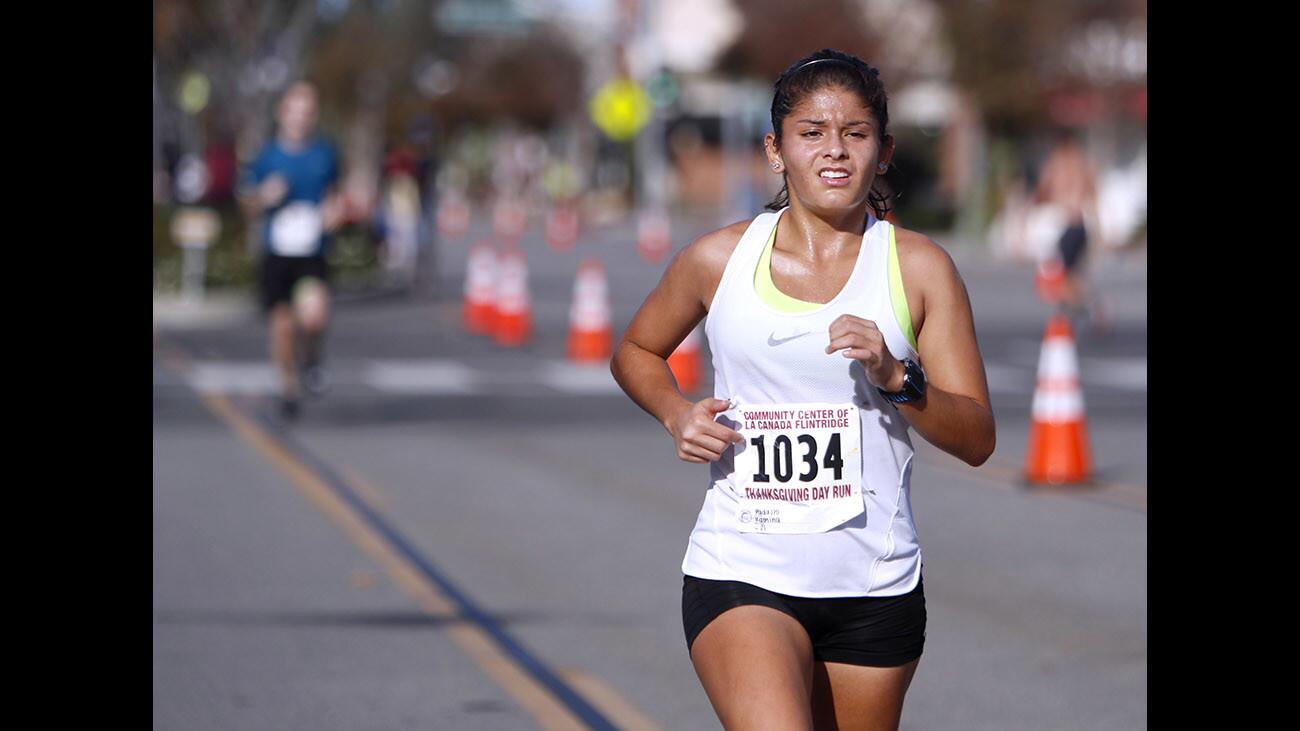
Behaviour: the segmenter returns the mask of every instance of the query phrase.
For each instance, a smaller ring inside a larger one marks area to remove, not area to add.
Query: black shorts
[[[1058,249],[1066,272],[1072,272],[1081,260],[1086,249],[1087,235],[1084,227],[1081,223],[1068,226],[1063,232],[1058,242]]]
[[[744,582],[707,580],[685,575],[682,601],[683,621],[688,649],[707,624],[727,610],[744,605],[767,606],[793,617],[805,628],[812,642],[814,658],[822,661],[881,667],[897,667],[919,658],[923,650],[927,617],[922,582],[906,594],[884,597],[810,598],[782,595]]]
[[[314,277],[328,284],[329,278],[328,266],[324,256],[288,257],[271,254],[266,254],[262,257],[259,278],[260,297],[263,308],[268,311],[278,304],[291,302],[294,285],[300,280],[307,277]]]

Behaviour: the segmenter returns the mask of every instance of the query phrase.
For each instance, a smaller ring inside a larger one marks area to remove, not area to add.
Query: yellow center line
[[[585,698],[604,715],[612,720],[624,731],[662,731],[661,727],[634,707],[611,687],[597,678],[576,667],[557,668],[557,673],[568,685]]]
[[[566,731],[586,728],[585,724],[502,650],[486,631],[473,622],[459,620],[455,603],[409,561],[384,540],[317,475],[271,435],[247,417],[222,394],[204,393],[198,396],[206,406],[290,479],[291,483],[307,500],[339,526],[353,543],[374,559],[427,614],[450,622],[445,629],[453,642],[510,695],[547,731]],[[663,731],[660,727],[638,711],[613,689],[580,671],[570,670],[564,680],[574,679],[570,686],[596,709],[620,727],[637,731]],[[349,487],[367,486],[357,491],[372,498],[383,494],[353,470],[342,470]]]
[[[340,465],[338,470],[342,479],[358,493],[361,501],[375,508],[380,512],[386,512],[389,507],[389,503],[385,494],[371,481],[357,471],[346,465]]]
[[[601,713],[625,731],[663,731],[662,727],[637,709],[612,687],[578,667],[555,668],[555,674]],[[358,487],[364,484],[369,494],[383,499],[383,494],[375,484],[358,471],[349,467],[341,467],[340,470],[349,486]],[[507,666],[494,668],[503,678],[510,677],[519,670],[511,661]],[[462,638],[465,643],[476,645],[487,635],[480,630]],[[449,627],[449,632],[456,633],[461,632],[467,627],[478,628],[467,622]],[[419,590],[426,591],[431,588],[423,574],[415,574],[420,584]],[[369,499],[363,495],[363,502],[371,503]],[[496,654],[507,659],[500,653]]]
[[[377,561],[394,579],[430,615],[441,618],[457,617],[455,604],[400,554],[384,541],[313,472],[273,438],[236,409],[224,396],[217,394],[200,394],[202,401],[240,436],[286,475],[305,498],[340,527],[352,542]],[[447,632],[456,645],[505,690],[547,731],[564,731],[586,728],[584,724],[549,692],[505,654],[482,628],[469,621],[450,624]]]

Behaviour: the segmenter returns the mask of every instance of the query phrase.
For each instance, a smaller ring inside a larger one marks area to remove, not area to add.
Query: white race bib
[[[321,213],[317,205],[302,200],[287,205],[275,213],[270,222],[270,243],[272,252],[281,256],[309,256],[317,253],[322,227]]]
[[[862,495],[861,426],[858,408],[854,403],[793,403],[738,406],[727,413],[739,422],[733,427],[743,435],[744,441],[736,446],[732,484],[737,501],[736,526],[743,533],[803,534],[825,532],[861,514],[865,510]]]

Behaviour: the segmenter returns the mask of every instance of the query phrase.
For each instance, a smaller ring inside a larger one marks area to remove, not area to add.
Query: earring
[[[780,171],[781,166],[780,163],[774,162],[770,164],[772,165],[771,166],[774,171]]]
[[[880,163],[879,166],[879,171],[883,173],[884,172],[886,172],[889,166],[888,163]]]

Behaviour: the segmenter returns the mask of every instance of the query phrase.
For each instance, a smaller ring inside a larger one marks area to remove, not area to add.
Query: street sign
[[[635,137],[649,120],[653,109],[653,102],[644,89],[637,83],[629,79],[616,79],[604,85],[593,97],[589,105],[589,112],[592,120],[608,137],[616,141],[627,141]]]
[[[206,107],[210,98],[211,84],[206,76],[201,71],[190,71],[184,75],[177,89],[177,101],[182,110],[191,115],[196,115]]]
[[[191,207],[179,209],[174,215],[171,222],[171,232],[173,239],[184,251],[182,266],[182,298],[188,302],[202,301],[206,263],[206,250],[219,233],[221,220],[213,210],[206,208]]]
[[[676,79],[668,72],[661,70],[648,80],[646,86],[646,91],[656,107],[661,108],[671,106],[679,96],[679,89]]]
[[[174,215],[171,222],[171,233],[174,241],[183,248],[207,248],[220,232],[220,219],[213,210],[206,208],[181,208]]]

